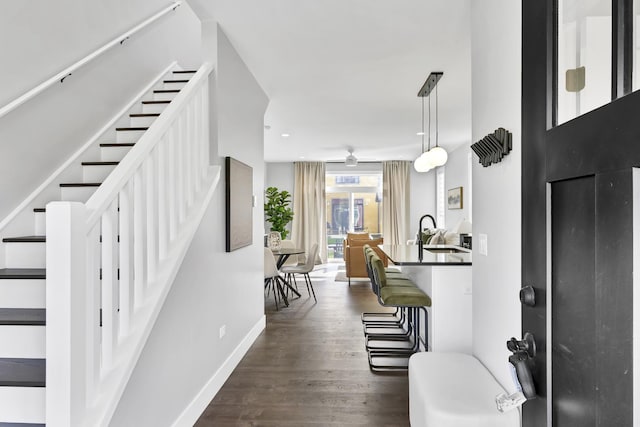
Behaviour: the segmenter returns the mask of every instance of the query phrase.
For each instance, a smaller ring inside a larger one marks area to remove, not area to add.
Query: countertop
[[[416,266],[455,265],[472,265],[472,254],[470,250],[452,245],[424,245],[423,260],[419,262],[418,255],[418,245],[379,245],[380,249],[387,255],[390,261],[397,265]],[[457,250],[462,252],[452,253],[443,253],[431,252],[430,249],[436,251]]]

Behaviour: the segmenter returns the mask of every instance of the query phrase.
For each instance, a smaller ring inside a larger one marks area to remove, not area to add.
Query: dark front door
[[[523,427],[557,426],[633,426],[633,230],[634,182],[640,162],[640,94],[631,92],[632,1],[613,1],[610,8],[611,54],[605,65],[611,69],[611,98],[601,106],[560,124],[558,94],[562,91],[581,91],[580,64],[566,74],[568,83],[558,81],[558,28],[558,1],[523,0],[522,172],[523,212],[522,285],[535,287],[536,305],[522,308],[523,332],[534,333],[538,352],[530,364],[538,396],[523,405]],[[586,75],[592,70],[586,65]]]

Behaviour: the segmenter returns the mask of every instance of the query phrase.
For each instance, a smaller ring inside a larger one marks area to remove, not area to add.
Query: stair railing
[[[157,20],[169,12],[174,10],[182,4],[182,0],[177,0],[172,3],[141,23],[97,49],[78,61],[62,70],[7,104],[0,108],[0,118],[12,111],[55,84],[62,83],[77,70],[100,56],[114,47],[122,44],[133,35]]]
[[[47,359],[46,422],[48,426],[97,426],[108,425],[198,226],[210,201],[220,176],[220,167],[209,165],[209,100],[208,77],[214,67],[208,63],[203,65],[85,204],[76,202],[52,202],[47,205]]]

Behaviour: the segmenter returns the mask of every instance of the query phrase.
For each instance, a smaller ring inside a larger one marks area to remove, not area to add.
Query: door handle
[[[507,348],[513,353],[509,357],[509,361],[515,369],[516,376],[524,395],[527,399],[534,399],[537,394],[530,367],[531,361],[536,355],[536,349],[535,340],[533,334],[526,332],[522,341],[511,338],[507,343]]]
[[[536,390],[530,368],[530,362],[536,353],[536,348],[534,336],[527,332],[522,341],[512,337],[507,343],[507,347],[512,353],[508,360],[513,367],[514,376],[514,380],[517,384],[517,391],[508,396],[504,393],[500,394],[495,398],[497,409],[501,412],[512,410],[520,406],[525,402],[536,397]]]

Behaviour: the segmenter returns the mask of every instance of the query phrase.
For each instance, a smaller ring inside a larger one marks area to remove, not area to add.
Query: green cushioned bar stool
[[[384,345],[373,348],[371,342],[375,338],[371,336],[367,337],[368,356],[370,369],[375,370],[388,370],[407,369],[409,357],[422,349],[427,350],[427,340],[426,336],[428,329],[427,323],[428,319],[426,309],[432,305],[431,298],[414,284],[413,286],[407,285],[408,280],[402,281],[388,278],[382,261],[376,256],[371,256],[371,263],[372,275],[379,302],[382,306],[395,307],[407,310],[407,330],[410,331],[411,340],[403,346],[389,345]],[[420,331],[420,313],[424,313],[424,323],[425,339],[423,340]],[[378,360],[394,360],[403,359],[405,363],[378,363]]]
[[[362,313],[361,318],[363,325],[365,336],[372,334],[379,335],[393,335],[400,340],[409,337],[404,328],[406,320],[405,311],[397,306],[395,312],[378,312]],[[364,245],[363,247],[366,270],[371,282],[373,292],[377,294],[377,291],[371,268],[371,257],[377,256],[376,252],[368,245]],[[409,281],[407,277],[403,275],[395,269],[391,269],[390,276],[399,281],[397,285],[404,285],[411,286],[414,284]],[[389,268],[385,268],[385,272],[389,271]]]
[[[408,309],[399,305],[395,305],[396,311],[399,315],[393,319],[385,319],[370,317],[364,319],[364,331],[366,339],[366,346],[367,350],[385,350],[389,349],[389,345],[386,341],[392,340],[397,341],[412,342],[412,330],[413,324],[407,321]],[[365,258],[368,270],[372,283],[372,288],[375,294],[378,295],[381,287],[394,287],[413,288],[417,289],[416,284],[403,274],[388,274],[388,268],[384,268],[385,276],[380,278],[377,282],[373,275],[371,265],[372,259],[380,259],[373,250],[365,252]],[[401,344],[401,346],[406,346],[406,344]],[[378,281],[382,283],[379,286]]]

